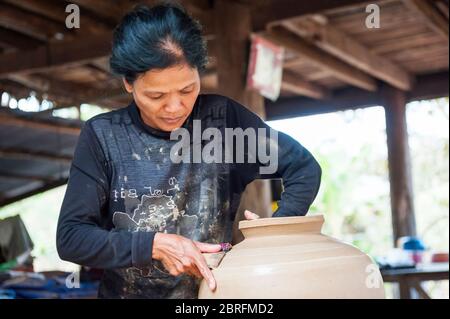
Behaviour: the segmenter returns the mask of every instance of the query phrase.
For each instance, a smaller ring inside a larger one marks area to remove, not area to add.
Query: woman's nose
[[[165,106],[165,111],[169,113],[177,113],[182,107],[182,102],[180,98],[178,97],[171,97],[167,102]]]

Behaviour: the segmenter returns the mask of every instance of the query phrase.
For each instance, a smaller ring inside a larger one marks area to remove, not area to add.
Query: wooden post
[[[394,237],[394,244],[401,236],[412,236],[416,235],[416,227],[414,211],[412,179],[406,118],[406,104],[407,100],[405,92],[399,90],[389,86],[385,86],[382,93],[384,104],[386,119],[386,126],[388,153],[392,218]]]
[[[247,107],[262,118],[265,118],[264,99],[257,93],[246,90],[246,69],[248,58],[250,36],[252,28],[250,7],[230,1],[219,0],[215,2],[215,13],[217,45],[217,61],[218,83],[219,92],[224,95],[234,99]],[[264,181],[258,180],[248,185],[243,195],[236,217],[233,234],[233,242],[236,243],[243,239],[241,232],[238,229],[238,222],[244,218],[243,210],[247,209],[263,217],[270,217],[272,213],[271,210],[271,200],[270,185],[268,181]]]
[[[414,208],[410,157],[408,141],[408,136],[406,118],[406,106],[407,100],[406,93],[385,84],[382,90],[382,95],[384,103],[386,122],[390,187],[391,207],[394,241],[395,246],[398,239],[403,236],[412,236],[416,235],[416,228]],[[411,281],[406,279],[399,282],[399,290],[400,298],[405,299],[411,299]]]

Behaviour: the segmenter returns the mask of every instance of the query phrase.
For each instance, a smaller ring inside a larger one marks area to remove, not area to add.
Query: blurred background
[[[238,100],[260,116],[272,127],[292,136],[311,151],[321,164],[323,173],[321,189],[309,214],[325,214],[324,233],[354,245],[372,257],[381,267],[388,298],[449,298],[448,269],[449,232],[449,85],[448,80],[449,40],[448,31],[449,5],[447,0],[311,1],[279,0],[188,0],[180,2],[204,27],[210,59],[206,72],[202,76],[202,92],[223,94]],[[98,273],[83,268],[84,290],[78,294],[62,288],[63,279],[81,267],[59,260],[55,243],[56,226],[77,138],[84,121],[100,113],[127,106],[131,100],[118,79],[109,72],[108,58],[113,28],[124,13],[138,3],[153,4],[157,1],[25,0],[0,0],[0,298],[74,298],[93,297]],[[270,217],[282,190],[279,181],[256,181],[249,186],[240,206]],[[27,284],[30,277],[41,282],[39,289],[32,290]]]

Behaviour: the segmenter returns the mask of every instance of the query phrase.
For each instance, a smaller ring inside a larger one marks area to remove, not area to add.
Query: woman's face
[[[134,100],[140,111],[144,123],[156,129],[169,132],[181,127],[191,113],[196,100],[200,91],[200,78],[197,69],[193,68],[186,64],[182,64],[167,68],[148,71],[137,78],[131,86],[125,79],[124,83],[127,91],[133,94]]]

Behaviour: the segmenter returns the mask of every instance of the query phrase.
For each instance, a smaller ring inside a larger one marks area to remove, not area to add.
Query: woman
[[[180,143],[170,134],[181,130],[194,134],[196,124],[201,124],[201,132],[224,132],[228,129],[236,129],[273,132],[261,119],[233,100],[219,95],[200,95],[200,75],[207,63],[207,53],[200,26],[177,5],[159,5],[151,8],[142,6],[127,14],[115,30],[110,64],[113,71],[122,78],[126,89],[133,97],[133,101],[128,107],[97,116],[87,121],[80,135],[72,165],[67,189],[61,210],[57,233],[57,249],[62,259],[86,266],[105,269],[98,297],[109,298],[197,298],[200,277],[205,278],[213,291],[217,285],[201,253],[221,251],[221,242],[230,242],[233,222],[241,195],[247,184],[258,178],[282,178],[285,190],[274,217],[306,214],[319,189],[321,172],[318,164],[309,152],[290,137],[279,132],[274,141],[272,135],[258,136],[258,149],[262,147],[261,140],[277,152],[277,166],[274,172],[262,173],[267,164],[258,159],[248,137],[243,152],[233,140],[232,158],[240,158],[241,154],[246,161],[174,161],[172,155],[182,155],[172,150]],[[195,146],[205,146],[206,141],[195,139],[183,145],[195,151],[189,157],[196,157]],[[255,218],[248,211],[246,218]],[[225,148],[228,142],[219,144]]]

